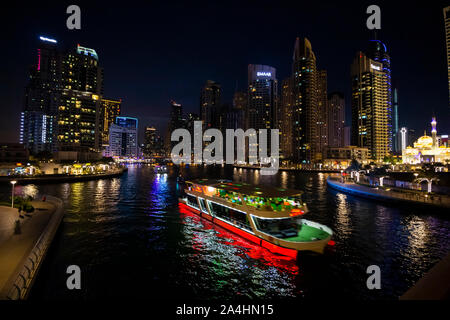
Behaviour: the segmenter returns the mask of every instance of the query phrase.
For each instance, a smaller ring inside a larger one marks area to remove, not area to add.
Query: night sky
[[[328,91],[341,91],[345,94],[348,114],[350,110],[350,66],[357,50],[365,50],[372,33],[366,27],[366,7],[371,4],[380,5],[382,15],[382,28],[377,37],[386,44],[391,58],[392,77],[399,90],[399,125],[415,129],[421,133],[426,129],[430,132],[429,123],[434,112],[438,119],[438,134],[450,133],[450,124],[444,24],[442,8],[450,3],[432,0],[415,3],[411,1],[371,2],[314,1],[309,5],[305,1],[203,2],[152,2],[111,1],[92,4],[81,2],[59,2],[52,4],[40,1],[33,4],[2,5],[1,35],[2,39],[0,74],[0,142],[18,141],[19,119],[29,67],[37,61],[36,50],[40,35],[55,39],[64,47],[80,45],[96,50],[105,75],[104,84],[106,97],[123,99],[122,115],[138,117],[141,130],[147,125],[153,125],[161,130],[165,129],[169,112],[168,102],[172,99],[183,104],[185,112],[198,112],[200,89],[209,78],[222,84],[224,102],[230,102],[235,89],[245,90],[248,64],[264,64],[276,67],[279,83],[290,74],[295,37],[307,37],[311,42],[317,58],[317,67],[328,71]],[[82,13],[81,30],[67,30],[66,25],[66,7],[71,4],[79,4]]]

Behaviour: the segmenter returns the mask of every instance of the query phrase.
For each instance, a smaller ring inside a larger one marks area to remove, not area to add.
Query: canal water
[[[16,192],[41,197],[44,193],[62,198],[66,207],[66,215],[42,268],[31,294],[31,300],[66,299],[83,300],[117,298],[147,299],[151,298],[227,300],[238,298],[359,299],[397,299],[435,263],[450,251],[450,220],[443,210],[406,205],[391,205],[353,197],[327,188],[326,182],[327,174],[281,172],[272,176],[261,176],[259,171],[227,167],[181,168],[184,178],[223,178],[255,184],[270,185],[300,189],[305,192],[304,199],[310,210],[306,218],[326,225],[333,229],[335,245],[322,256],[302,256],[297,263],[272,254],[180,208],[177,201],[180,189],[177,184],[178,168],[171,168],[169,174],[155,174],[152,168],[146,165],[129,165],[129,171],[119,178],[72,183],[18,186]],[[81,268],[82,290],[66,290],[66,268],[70,265],[77,265]],[[367,276],[366,270],[369,265],[378,265],[381,270],[381,290],[369,290],[366,285]],[[6,185],[0,188],[2,197],[6,198],[10,191]]]

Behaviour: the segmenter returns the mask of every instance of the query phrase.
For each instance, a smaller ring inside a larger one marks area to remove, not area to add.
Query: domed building
[[[450,161],[450,148],[443,146],[439,146],[437,142],[436,120],[433,116],[431,124],[432,126],[432,136],[427,136],[426,133],[415,142],[413,143],[414,147],[409,146],[405,149],[402,150],[402,159],[403,163],[409,164],[430,163],[438,162],[446,164],[446,161]]]

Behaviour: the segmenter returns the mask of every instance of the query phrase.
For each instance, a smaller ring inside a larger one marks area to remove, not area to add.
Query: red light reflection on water
[[[253,259],[261,261],[266,265],[287,271],[294,275],[298,274],[299,268],[296,263],[296,261],[291,258],[280,255],[277,255],[262,247],[244,239],[225,229],[190,211],[187,206],[183,204],[179,204],[179,208],[182,218],[190,217],[197,223],[202,223],[204,230],[214,230],[217,237],[222,239],[220,242],[224,244],[233,246],[237,248],[243,248],[247,256]],[[200,251],[201,249],[201,240],[197,235],[192,239],[196,242],[193,246],[194,249]],[[242,257],[245,254],[239,253],[237,254]],[[239,249],[238,252],[242,252]]]

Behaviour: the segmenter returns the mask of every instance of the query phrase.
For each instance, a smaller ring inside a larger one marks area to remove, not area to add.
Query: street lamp
[[[14,180],[9,182],[12,184],[12,202],[11,207],[14,208],[14,187],[17,182],[17,181]]]

